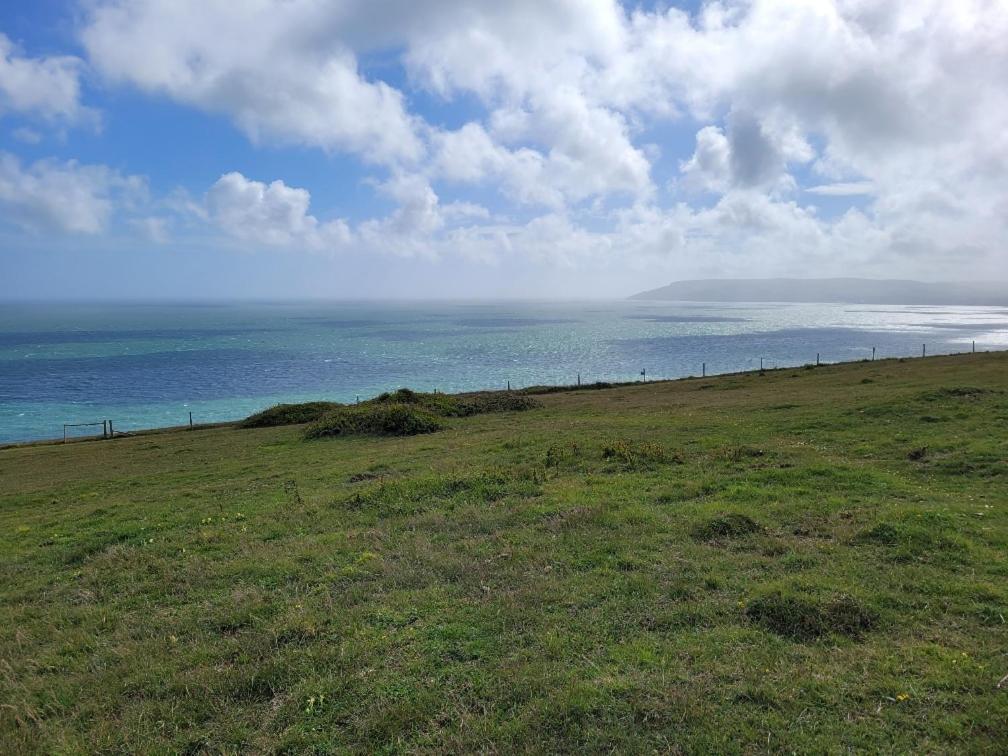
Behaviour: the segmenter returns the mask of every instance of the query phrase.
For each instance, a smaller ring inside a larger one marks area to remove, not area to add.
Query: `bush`
[[[310,439],[328,437],[354,435],[407,436],[434,432],[442,429],[443,425],[436,415],[424,409],[401,403],[388,403],[384,404],[366,404],[342,407],[330,413],[306,428],[305,437]]]
[[[456,416],[458,401],[454,396],[435,393],[417,392],[407,388],[403,388],[392,392],[386,392],[362,403],[364,405],[379,405],[396,404],[407,405],[419,408],[438,416]]]
[[[339,403],[322,401],[287,404],[279,404],[254,414],[246,418],[239,423],[240,428],[270,427],[294,424],[299,424],[317,421],[327,414],[343,406]]]
[[[554,386],[548,385],[543,385],[531,386],[518,390],[524,394],[544,394],[588,390],[600,390],[613,388],[620,385],[628,385],[623,384],[599,381],[592,383],[575,384]]]
[[[467,416],[479,414],[494,413],[514,411],[522,411],[542,407],[541,402],[525,395],[507,391],[501,392],[480,393],[459,401],[458,416]]]
[[[852,597],[843,595],[825,600],[817,600],[795,595],[786,595],[779,592],[751,600],[744,612],[749,619],[780,635],[797,640],[813,640],[832,634],[858,638],[877,624],[877,617],[874,612],[863,606]]]
[[[508,391],[486,392],[462,396],[419,392],[404,388],[391,393],[384,393],[363,404],[379,404],[398,403],[419,407],[435,415],[443,417],[466,417],[479,414],[526,410],[541,407],[541,402],[524,395]]]

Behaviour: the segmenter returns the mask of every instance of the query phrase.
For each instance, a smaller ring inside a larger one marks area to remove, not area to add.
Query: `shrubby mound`
[[[875,613],[850,596],[844,595],[823,600],[794,595],[785,595],[778,592],[751,600],[745,610],[746,617],[775,633],[800,641],[814,640],[831,634],[840,635],[856,639],[875,626],[878,620]]]
[[[305,428],[305,437],[310,439],[328,437],[353,435],[408,436],[434,432],[442,429],[443,425],[436,415],[425,409],[410,404],[390,403],[366,404],[340,407]]]
[[[394,392],[384,393],[364,403],[377,405],[395,403],[419,407],[435,415],[443,417],[466,417],[479,414],[512,411],[521,411],[541,407],[540,403],[536,400],[518,393],[505,391],[495,392],[485,392],[461,396],[433,393],[416,392],[404,387]]]
[[[515,411],[523,411],[538,408],[542,406],[540,402],[528,396],[518,393],[503,391],[505,392],[490,392],[477,394],[458,400],[458,416]]]
[[[271,427],[312,422],[317,421],[330,412],[344,406],[338,403],[323,401],[285,404],[279,404],[256,413],[246,418],[239,423],[239,427],[246,428]]]
[[[306,438],[357,435],[403,436],[434,432],[444,427],[440,418],[469,416],[487,413],[526,410],[541,406],[537,400],[511,392],[489,392],[462,396],[434,393],[417,392],[405,388],[392,392],[387,392],[355,405],[336,405],[313,419],[314,423],[305,430]]]
[[[589,383],[553,386],[549,385],[537,385],[519,389],[520,393],[533,395],[588,390],[596,390],[613,388],[622,384],[598,381],[599,382]]]
[[[378,405],[401,404],[416,407],[442,417],[454,415],[458,400],[453,396],[446,394],[419,392],[406,388],[402,388],[392,392],[385,392],[373,398],[362,403],[362,405]]]

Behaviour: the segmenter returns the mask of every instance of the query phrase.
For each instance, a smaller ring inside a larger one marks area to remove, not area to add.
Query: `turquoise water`
[[[448,391],[576,382],[635,380],[644,368],[653,379],[700,374],[704,362],[709,374],[757,368],[797,365],[815,361],[844,361],[870,357],[874,345],[878,356],[917,356],[926,342],[929,355],[982,349],[1008,349],[1008,310],[1003,308],[801,304],[594,302],[185,304],[181,305],[0,305],[0,442],[61,437],[63,423],[112,420],[118,431],[186,423],[191,410],[196,423],[236,419],[273,403],[324,398],[347,402],[401,386]]]

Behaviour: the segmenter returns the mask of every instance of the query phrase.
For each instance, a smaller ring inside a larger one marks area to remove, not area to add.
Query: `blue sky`
[[[159,0],[38,1],[0,6],[0,299],[247,297],[618,297],[676,279],[699,277],[862,275],[927,279],[1005,277],[1008,157],[1003,132],[1008,100],[997,72],[1008,69],[1008,10],[980,2],[879,4],[777,1],[633,5],[601,0],[414,2]]]

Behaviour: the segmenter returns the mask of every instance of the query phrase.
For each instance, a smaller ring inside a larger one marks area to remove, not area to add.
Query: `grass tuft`
[[[994,393],[989,389],[966,386],[959,386],[957,387],[943,387],[935,390],[922,393],[919,397],[925,401],[939,401],[947,399],[976,399],[987,394]]]
[[[750,620],[779,635],[800,641],[808,641],[835,635],[858,639],[878,624],[877,614],[850,596],[843,595],[823,600],[796,595],[787,595],[777,592],[751,600],[746,607],[745,614]]]
[[[707,541],[730,538],[737,538],[763,531],[763,526],[753,519],[745,515],[737,513],[728,513],[707,520],[693,528],[692,534],[695,540]]]

